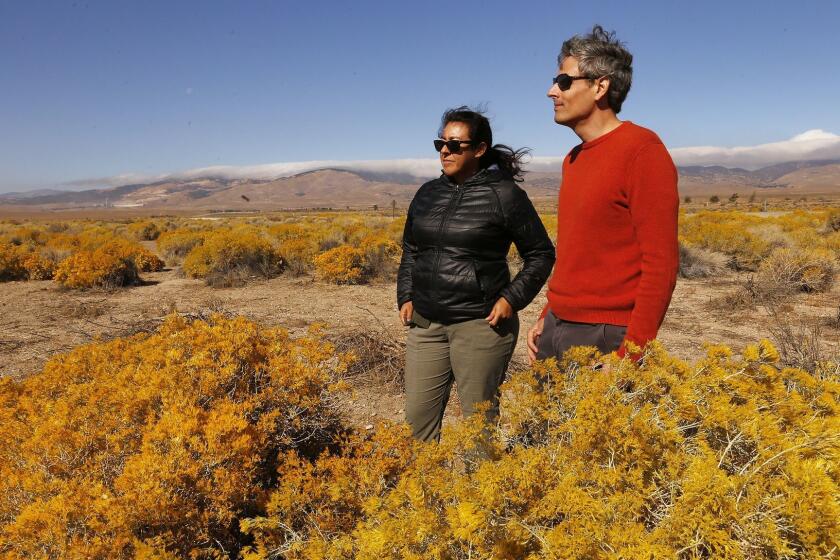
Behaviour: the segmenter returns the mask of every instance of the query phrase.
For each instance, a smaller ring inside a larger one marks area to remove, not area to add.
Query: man
[[[558,59],[559,71],[547,95],[554,101],[555,122],[571,128],[582,141],[564,158],[559,198],[556,261],[543,314],[527,335],[530,360],[559,357],[573,345],[597,346],[602,353],[615,352],[624,357],[628,341],[641,348],[655,338],[670,302],[678,269],[677,219],[678,215],[677,171],[658,135],[629,121],[621,121],[617,118],[632,81],[632,56],[613,34],[596,25],[588,36],[575,36],[564,42]]]

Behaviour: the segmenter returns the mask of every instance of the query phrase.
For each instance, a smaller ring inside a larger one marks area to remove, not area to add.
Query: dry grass
[[[405,349],[403,343],[392,336],[383,328],[372,328],[342,332],[332,335],[331,339],[339,353],[350,352],[355,358],[347,372],[348,378],[369,383],[383,384],[400,391],[404,389]]]
[[[822,364],[827,360],[823,348],[821,326],[819,322],[793,317],[779,310],[771,304],[767,304],[766,307],[772,319],[772,323],[769,330],[784,365],[801,369],[811,372],[820,372]]]
[[[728,256],[722,253],[702,248],[690,247],[680,244],[679,249],[679,276],[683,278],[691,279],[712,277],[724,274],[728,266],[730,259]]]
[[[840,329],[840,306],[838,306],[833,316],[830,317],[827,323],[827,327],[828,326],[835,329]]]
[[[832,287],[837,267],[835,257],[830,251],[817,249],[810,250],[797,248],[780,248],[773,251],[761,264],[755,279],[758,290],[770,297],[801,292],[826,292]]]

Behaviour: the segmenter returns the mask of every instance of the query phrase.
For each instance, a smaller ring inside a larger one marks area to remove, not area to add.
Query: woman
[[[400,319],[409,327],[405,374],[407,419],[416,438],[426,441],[439,439],[441,424],[453,380],[457,383],[459,396],[465,417],[471,415],[479,402],[490,401],[486,419],[493,422],[498,416],[499,388],[516,343],[519,327],[517,312],[533,300],[550,274],[555,255],[553,246],[527,195],[516,183],[522,180],[521,159],[527,152],[493,144],[490,123],[485,116],[464,106],[444,112],[436,144],[443,170],[442,176],[421,186],[410,205],[403,238],[403,251],[397,286]],[[506,259],[512,241],[525,264],[512,281]]]

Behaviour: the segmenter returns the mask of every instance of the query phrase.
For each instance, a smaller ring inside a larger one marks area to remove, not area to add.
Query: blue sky
[[[530,146],[536,156],[559,157],[578,141],[570,131],[553,123],[550,101],[545,97],[563,39],[586,31],[596,22],[616,31],[634,54],[634,84],[620,116],[658,131],[669,148],[748,146],[785,141],[806,131],[820,129],[829,145],[840,131],[840,61],[840,2],[482,2],[303,2],[0,1],[0,193],[122,175],[151,176],[210,166],[244,166],[313,160],[382,160],[436,157],[431,145],[443,109],[456,105],[486,103],[497,140],[517,147]]]

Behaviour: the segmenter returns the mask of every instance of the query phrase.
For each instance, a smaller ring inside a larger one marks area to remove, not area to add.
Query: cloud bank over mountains
[[[423,179],[437,176],[441,172],[438,158],[423,159],[367,160],[351,161],[329,160],[277,163],[248,166],[217,166],[198,168],[169,174],[155,175],[140,175],[132,174],[86,179],[64,183],[64,187],[87,188],[173,180],[188,180],[209,177],[228,179],[276,179],[321,169],[338,169],[379,174],[407,176]],[[722,147],[704,146],[674,148],[669,151],[678,166],[711,166],[738,167],[752,170],[779,163],[794,161],[807,161],[840,159],[840,135],[814,128],[783,141],[750,146]],[[563,156],[546,157],[534,156],[527,164],[528,171],[547,172],[560,170]]]
[[[739,167],[752,170],[779,163],[794,161],[806,161],[840,159],[840,136],[820,129],[814,129],[795,136],[789,140],[752,146],[728,147],[701,146],[670,149],[671,154],[676,163],[681,166],[698,165],[704,166],[717,165],[728,167]]]

